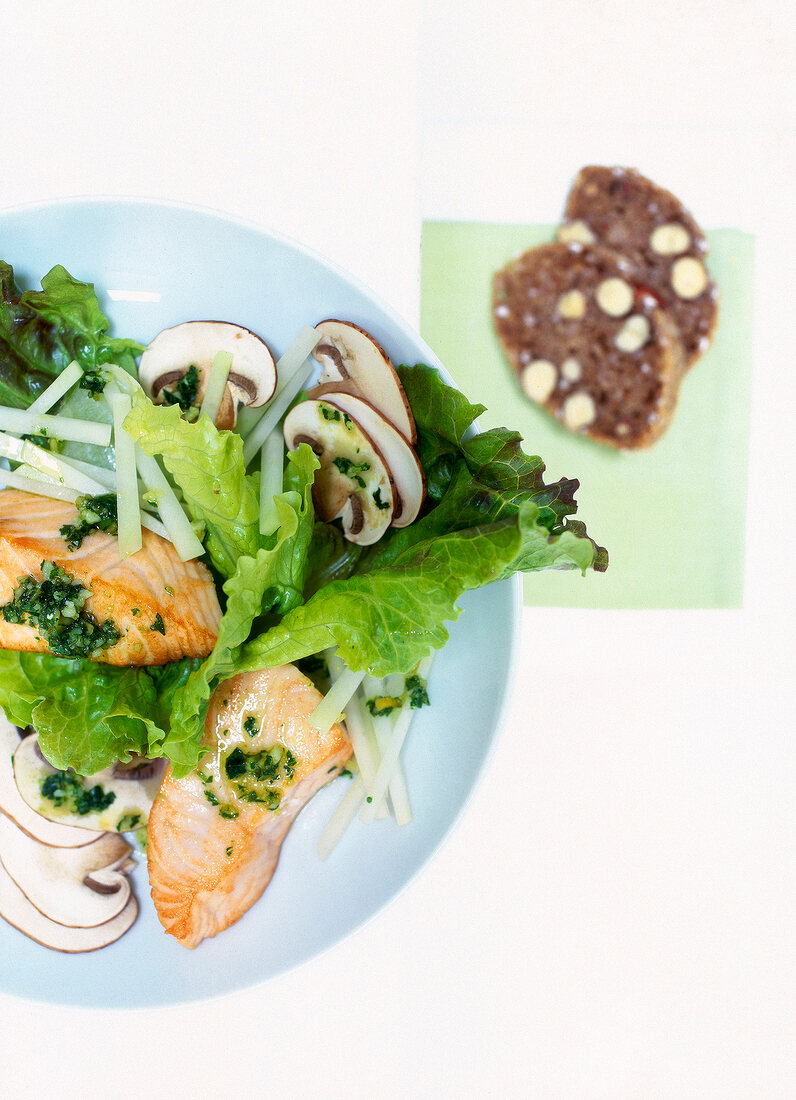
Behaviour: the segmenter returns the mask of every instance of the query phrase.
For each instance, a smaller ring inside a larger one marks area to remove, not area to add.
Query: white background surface
[[[99,1012],[45,1006],[0,996],[0,1096],[261,1097],[789,1097],[796,1096],[794,908],[793,594],[792,329],[793,34],[785,2],[634,4],[608,0],[478,6],[346,4],[222,5],[202,3],[40,4],[5,30],[2,204],[73,194],[140,194],[198,202],[255,219],[321,250],[368,283],[412,321],[418,311],[419,216],[555,221],[573,171],[590,160],[635,164],[683,196],[707,227],[738,226],[758,235],[757,332],[745,610],[714,613],[526,611],[521,674],[492,767],[448,845],[387,911],[323,957],[265,986],[217,1001],[153,1011]]]

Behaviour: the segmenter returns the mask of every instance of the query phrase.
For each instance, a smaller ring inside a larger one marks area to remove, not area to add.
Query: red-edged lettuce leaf
[[[41,279],[41,290],[19,290],[11,264],[0,261],[0,403],[25,409],[71,361],[77,361],[85,370],[93,370],[105,363],[114,362],[128,370],[134,367],[135,358],[143,349],[137,342],[108,337],[109,321],[100,308],[93,285],[75,279],[59,264]]]

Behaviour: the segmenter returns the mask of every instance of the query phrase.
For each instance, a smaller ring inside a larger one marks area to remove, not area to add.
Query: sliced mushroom
[[[80,847],[98,839],[103,832],[61,823],[51,822],[34,810],[20,795],[14,775],[13,758],[24,741],[20,741],[16,727],[9,723],[0,709],[0,810],[29,835],[46,844],[61,847]]]
[[[414,450],[392,424],[365,400],[345,392],[335,391],[331,385],[323,387],[325,394],[324,400],[352,417],[376,444],[391,474],[395,488],[392,527],[404,527],[414,522],[420,510],[425,494],[425,480],[422,466]]]
[[[123,910],[115,917],[103,924],[88,928],[63,926],[44,915],[31,903],[0,863],[0,914],[8,923],[43,946],[67,953],[87,952],[107,946],[121,937],[132,925],[137,917],[138,906],[135,896],[131,894]]]
[[[345,536],[359,545],[369,545],[377,541],[390,525],[394,509],[394,485],[390,472],[378,447],[353,417],[327,402],[307,400],[297,405],[289,412],[284,424],[284,434],[288,449],[295,449],[302,442],[308,443],[319,457],[321,465],[315,476],[313,495],[319,515],[326,522],[341,517]]]
[[[127,765],[117,765],[88,777],[75,776],[87,792],[98,785],[104,794],[114,794],[113,800],[105,809],[79,814],[67,804],[58,807],[53,800],[45,797],[42,792],[42,783],[57,772],[41,754],[37,735],[23,739],[14,755],[14,776],[19,795],[30,808],[50,821],[86,829],[106,831],[129,831],[145,826],[154,799],[158,791],[165,770],[166,760],[137,762],[137,769],[126,771]]]
[[[320,380],[322,384],[342,381],[360,396],[368,401],[391,422],[411,444],[417,440],[417,431],[407,396],[388,355],[377,341],[363,329],[353,323],[330,319],[315,325],[320,338],[313,355],[324,368]]]
[[[156,403],[165,403],[164,391],[173,390],[192,365],[196,367],[199,377],[195,403],[201,404],[214,358],[218,352],[229,352],[233,358],[225,392],[215,422],[220,429],[231,429],[235,425],[239,403],[252,407],[262,406],[273,395],[277,380],[276,366],[273,355],[262,339],[248,329],[232,323],[217,321],[190,321],[162,330],[151,342],[142,355],[139,364],[139,380],[146,393]]]
[[[41,913],[60,924],[72,927],[94,927],[116,917],[126,906],[131,891],[130,880],[117,869],[128,858],[131,848],[119,834],[107,833],[91,844],[78,848],[57,848],[42,844],[28,836],[5,816],[0,818],[0,858],[5,869],[26,897]]]

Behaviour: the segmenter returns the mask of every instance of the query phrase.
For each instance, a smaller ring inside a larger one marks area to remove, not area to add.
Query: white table
[[[794,777],[791,717],[793,666],[792,354],[783,337],[793,309],[791,261],[785,250],[794,162],[784,140],[793,112],[787,89],[794,58],[778,1],[649,5],[626,2],[485,5],[474,14],[447,0],[426,5],[313,4],[261,14],[259,4],[43,4],[12,32],[6,52],[2,203],[76,194],[134,194],[182,199],[252,218],[304,241],[355,273],[412,321],[418,316],[419,216],[554,221],[571,172],[588,160],[638,163],[711,216],[710,225],[735,225],[758,234],[758,335],[750,477],[746,609],[716,613],[525,611],[521,673],[504,732],[488,774],[450,840],[422,875],[370,924],[305,967],[248,992],[190,1006],[120,1013],[52,1007],[0,996],[0,1094],[7,1097],[162,1096],[483,1097],[784,1097],[794,1095]],[[557,701],[554,729],[539,717],[540,698]]]

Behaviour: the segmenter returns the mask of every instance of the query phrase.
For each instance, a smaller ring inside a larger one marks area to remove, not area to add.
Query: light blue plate
[[[114,945],[93,953],[69,956],[42,948],[0,920],[0,990],[38,1000],[89,1006],[163,1005],[211,997],[254,985],[312,958],[360,926],[396,895],[428,860],[452,828],[493,748],[513,672],[517,644],[521,589],[518,581],[497,583],[462,599],[463,615],[451,627],[451,640],[435,662],[429,684],[432,706],[419,712],[405,749],[405,764],[415,820],[403,828],[385,820],[366,827],[355,821],[327,862],[318,860],[315,842],[345,790],[346,779],[337,780],[318,794],[297,819],[286,841],[275,877],[261,899],[238,924],[191,952],[162,932],[149,899],[146,867],[140,864],[133,877],[141,911],[133,928]],[[73,276],[96,284],[101,305],[112,320],[112,333],[146,342],[164,327],[189,319],[224,319],[242,324],[261,334],[278,357],[302,328],[329,316],[354,321],[372,333],[397,363],[426,362],[442,369],[432,352],[395,312],[342,271],[300,245],[251,224],[205,210],[143,200],[89,199],[35,205],[0,213],[0,257],[13,265],[20,286],[34,288],[54,265],[63,264]]]

